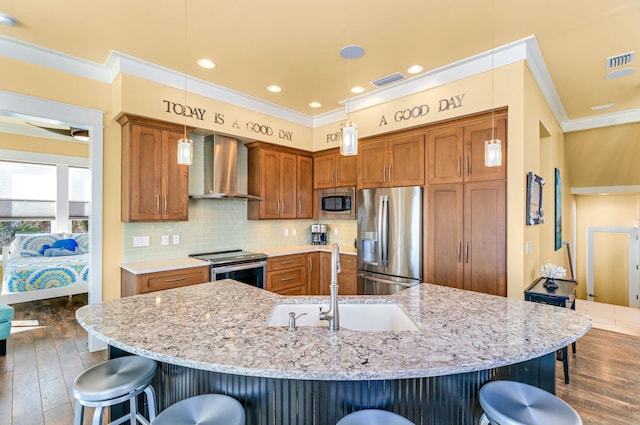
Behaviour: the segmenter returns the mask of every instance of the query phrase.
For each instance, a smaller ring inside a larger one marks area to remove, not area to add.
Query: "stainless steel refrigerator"
[[[422,281],[423,210],[423,191],[421,186],[408,187],[369,189],[360,189],[357,194],[357,226],[358,294],[373,295],[388,295],[418,284]]]

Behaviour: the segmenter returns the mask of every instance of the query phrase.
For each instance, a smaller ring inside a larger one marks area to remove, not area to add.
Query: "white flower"
[[[554,279],[559,278],[563,278],[566,274],[566,270],[559,266],[549,263],[548,263],[540,268],[540,273],[542,277]]]

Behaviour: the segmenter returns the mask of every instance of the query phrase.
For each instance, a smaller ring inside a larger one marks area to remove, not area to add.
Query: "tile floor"
[[[617,332],[629,335],[640,336],[640,309],[633,308],[576,299],[576,310],[584,313],[588,315],[592,318],[594,328]]]

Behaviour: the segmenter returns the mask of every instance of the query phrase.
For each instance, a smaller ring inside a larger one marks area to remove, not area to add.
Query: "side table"
[[[549,289],[543,286],[548,279],[540,277],[525,289],[524,293],[526,301],[531,301],[575,310],[575,297],[577,282],[571,279],[554,279],[558,285],[558,289]],[[557,352],[556,358],[563,362],[564,375],[566,384],[569,384],[568,357],[568,349],[565,347]],[[576,352],[576,343],[572,342],[572,351],[574,355]]]

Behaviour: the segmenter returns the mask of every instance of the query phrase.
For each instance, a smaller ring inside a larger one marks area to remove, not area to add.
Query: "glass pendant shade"
[[[191,139],[185,138],[181,138],[178,142],[178,164],[189,165],[193,164],[193,143]]]
[[[357,155],[358,147],[357,127],[355,123],[347,121],[345,125],[342,130],[342,134],[340,146],[340,153],[344,156]]]
[[[501,140],[497,139],[493,139],[485,141],[485,166],[490,167],[494,167],[501,166],[502,162]]]

